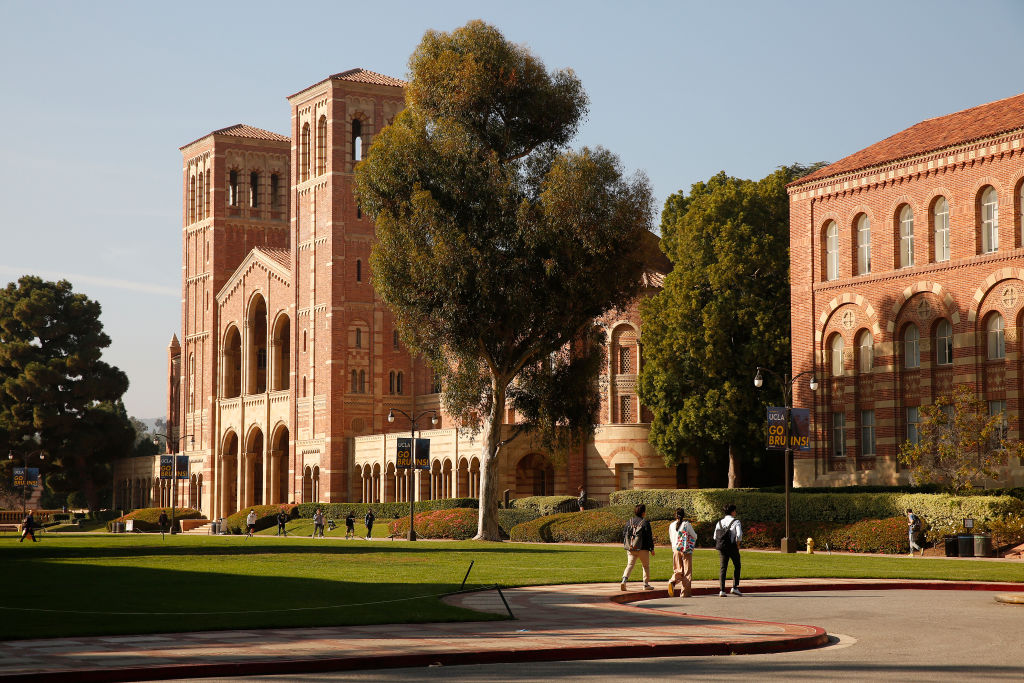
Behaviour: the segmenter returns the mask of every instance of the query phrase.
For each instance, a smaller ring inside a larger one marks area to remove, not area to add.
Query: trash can
[[[958,557],[958,540],[956,536],[944,536],[945,554],[946,557]]]
[[[958,543],[958,557],[974,557],[974,535],[960,535],[957,537]]]
[[[212,521],[210,524],[210,528],[209,532],[211,535],[215,535],[219,534],[219,521]]]
[[[974,543],[973,549],[975,557],[988,557],[992,556],[992,540],[990,534],[977,534],[973,535]]]
[[[222,534],[227,534],[227,530],[224,518],[219,518],[218,525],[218,533],[224,535]]]

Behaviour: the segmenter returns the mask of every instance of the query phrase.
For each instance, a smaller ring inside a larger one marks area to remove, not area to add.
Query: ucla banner
[[[401,437],[397,439],[396,466],[397,469],[410,469],[412,466],[412,439],[409,437]]]
[[[32,487],[36,487],[41,485],[40,477],[38,468],[22,468],[14,468],[14,478],[13,485],[16,487],[22,487],[27,486]]]
[[[421,438],[422,439],[416,439],[416,449],[415,453],[416,469],[426,470],[430,469],[429,459],[430,455],[430,440]]]
[[[796,451],[810,451],[809,409],[791,408],[790,413],[791,418],[789,427],[790,447]],[[786,407],[767,407],[768,432],[767,437],[767,450],[785,450],[785,439]]]
[[[177,479],[182,480],[182,479],[187,480],[190,478],[189,471],[189,456],[184,455],[177,456],[177,462],[176,466],[177,470]]]

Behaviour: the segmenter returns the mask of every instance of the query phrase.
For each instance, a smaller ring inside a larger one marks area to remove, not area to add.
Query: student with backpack
[[[679,583],[681,590],[681,597],[692,597],[692,552],[696,545],[697,535],[691,523],[685,520],[685,512],[683,508],[677,508],[675,515],[675,522],[669,526],[670,545],[673,550],[673,574],[668,583],[668,596],[673,598],[675,585]]]
[[[371,507],[367,511],[364,517],[364,524],[367,529],[366,540],[370,540],[372,536],[372,530],[375,519],[376,518]]]
[[[645,504],[637,504],[634,509],[634,515],[624,527],[624,547],[627,552],[627,563],[620,584],[620,590],[627,591],[627,581],[638,559],[641,563],[644,585],[644,590],[654,590],[649,581],[650,576],[649,569],[650,558],[654,556],[654,545],[653,534],[649,520],[645,520],[646,508]]]
[[[728,597],[725,588],[726,575],[730,559],[734,567],[732,594],[738,596],[742,595],[739,589],[741,566],[739,548],[742,537],[742,530],[739,520],[735,517],[736,507],[733,503],[729,503],[723,507],[723,517],[716,525],[713,536],[716,548],[720,555],[720,597]]]

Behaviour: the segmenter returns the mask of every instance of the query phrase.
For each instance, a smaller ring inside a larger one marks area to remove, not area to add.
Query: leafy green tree
[[[722,172],[668,198],[662,214],[662,247],[674,266],[665,279],[663,291],[641,303],[645,362],[638,379],[640,399],[654,414],[649,440],[670,466],[680,463],[689,455],[697,458],[703,484],[721,485],[727,479],[729,487],[739,486],[744,468],[752,481],[781,480],[782,463],[765,462],[763,433],[766,406],[779,403],[780,388],[766,381],[766,390],[759,392],[752,387],[756,366],[766,366],[782,372],[790,366],[789,203],[785,185],[820,166],[785,166],[758,182],[731,177]]]
[[[508,42],[496,28],[476,20],[450,33],[427,32],[410,60],[411,81],[407,90],[407,108],[377,136],[366,159],[355,169],[360,204],[376,221],[377,239],[371,258],[376,289],[393,312],[405,343],[428,358],[443,383],[443,405],[463,426],[481,430],[481,493],[478,538],[499,540],[496,464],[504,446],[525,432],[558,453],[589,435],[596,419],[602,347],[594,319],[632,299],[638,288],[643,265],[636,248],[650,232],[651,191],[645,176],[624,177],[618,158],[603,148],[568,150],[588,103],[580,82],[570,69],[548,73],[542,62],[523,47]],[[503,416],[510,401],[525,419],[503,430]]]
[[[961,384],[956,387],[952,395],[938,398],[934,403],[920,407],[920,419],[917,442],[906,441],[900,448],[899,461],[911,469],[916,484],[937,484],[958,492],[965,491],[982,484],[985,479],[994,479],[1010,454],[1020,456],[1024,449],[1021,443],[1005,439],[1005,414],[988,415],[986,403],[977,395],[971,386]]]
[[[132,455],[138,457],[151,456],[161,452],[163,447],[154,443],[154,437],[162,444],[165,443],[165,439],[158,437],[150,431],[148,426],[142,421],[134,417],[130,417],[129,420],[134,432],[134,442],[132,451]]]
[[[25,276],[0,291],[0,442],[18,454],[41,448],[48,455],[44,463],[46,486],[65,497],[72,490],[81,490],[91,508],[98,507],[101,488],[109,483],[109,461],[126,453],[121,447],[125,428],[131,435],[131,426],[119,401],[129,383],[124,373],[101,360],[102,349],[111,345],[99,319],[100,304],[72,291],[69,281],[49,282],[33,276]]]

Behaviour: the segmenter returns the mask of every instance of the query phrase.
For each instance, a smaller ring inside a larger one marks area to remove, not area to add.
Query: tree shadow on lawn
[[[151,538],[143,538],[146,544],[132,544],[133,537],[128,537],[119,545],[88,545],[43,543],[16,548],[13,544],[0,544],[0,563],[33,559],[46,560],[64,560],[133,557],[151,557],[173,555],[218,556],[305,555],[314,554],[320,555],[415,554],[426,555],[441,552],[447,555],[478,555],[482,553],[549,555],[570,552],[588,553],[602,549],[577,546],[518,546],[481,542],[466,546],[453,544],[467,542],[410,544],[406,542],[398,543],[364,542],[284,541],[266,544],[266,539],[258,540],[239,537],[223,537],[223,544],[210,545],[172,540],[161,542]],[[111,537],[105,537],[103,541],[110,541]]]
[[[365,583],[332,578],[233,574],[150,568],[106,566],[58,562],[6,563],[4,583],[8,588],[0,599],[0,640],[67,636],[183,632],[189,631],[452,621],[476,621],[502,619],[501,615],[483,614],[446,604],[439,596],[459,590],[460,576],[449,582],[405,582],[377,582],[371,574]],[[31,570],[16,575],[11,569]]]

